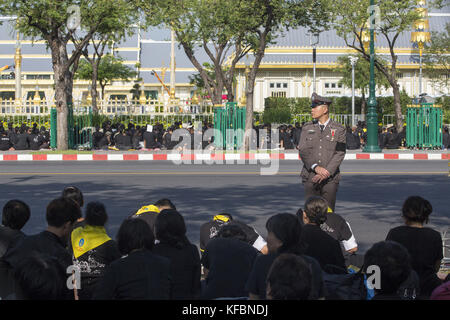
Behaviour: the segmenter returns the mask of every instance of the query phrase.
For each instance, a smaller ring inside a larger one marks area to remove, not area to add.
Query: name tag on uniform
[[[315,130],[308,130],[309,135],[310,134],[314,134],[315,132]]]

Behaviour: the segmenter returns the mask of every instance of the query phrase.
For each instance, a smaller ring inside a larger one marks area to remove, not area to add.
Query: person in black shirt
[[[143,135],[144,145],[146,149],[157,149],[161,148],[161,144],[157,141],[157,133],[155,132],[153,132],[153,126],[149,125],[147,125],[147,130]]]
[[[355,150],[360,148],[360,141],[358,136],[356,133],[356,127],[353,128],[347,127],[346,134],[346,145],[348,150]]]
[[[280,138],[280,147],[286,149],[284,150],[292,149],[294,148],[291,140],[290,135],[287,131],[287,127],[283,125],[283,126],[280,127],[279,140]]]
[[[67,275],[66,271],[55,257],[50,256],[46,254],[40,254],[32,253],[31,255],[24,258],[24,260],[19,262],[14,273],[14,278],[16,285],[14,294],[12,294],[5,299],[10,300],[59,300],[68,295],[66,290],[67,282]]]
[[[171,263],[170,267],[171,289],[171,299],[194,299],[199,298],[201,289],[200,279],[201,275],[200,255],[197,247],[189,242],[186,236],[186,227],[182,215],[175,210],[164,210],[157,215],[155,226],[155,235],[158,241],[153,250],[154,253],[165,257],[169,259]]]
[[[31,214],[29,206],[21,200],[10,200],[4,205],[2,215],[2,224],[0,227],[0,259],[9,248],[15,245],[25,234],[21,230],[29,219]]]
[[[163,198],[159,200],[153,204],[149,205],[142,206],[136,213],[130,216],[130,218],[138,218],[144,220],[149,226],[153,233],[156,219],[158,214],[165,209],[176,210],[175,205],[168,199]]]
[[[131,136],[126,132],[124,127],[121,127],[119,133],[115,136],[114,141],[115,139],[115,147],[120,150],[128,150],[132,148],[132,143]]]
[[[121,254],[117,246],[116,242],[109,237],[104,227],[108,218],[104,204],[97,202],[91,202],[87,204],[86,213],[85,224],[74,229],[71,235],[70,250],[72,252],[74,265],[80,270],[81,276],[81,285],[78,291],[79,298],[82,300],[90,300],[98,280],[103,276],[105,268],[112,262],[120,258]]]
[[[29,150],[28,135],[25,129],[26,128],[21,127],[19,131],[19,133],[16,137],[15,141],[13,142],[15,151],[16,150]]]
[[[252,269],[254,261],[258,254],[258,251],[246,242],[246,235],[238,225],[226,225],[221,228],[217,237],[209,241],[201,259],[201,262],[204,267],[204,272],[206,276],[204,289],[201,295],[202,299],[233,298],[240,298],[247,297],[248,292],[245,288],[245,284]]]
[[[398,149],[400,145],[399,137],[395,127],[391,127],[388,132],[386,136],[386,148],[389,149]]]
[[[443,149],[449,149],[450,147],[450,138],[449,129],[446,125],[443,130]]]
[[[43,136],[39,135],[39,132],[33,131],[30,127],[27,132],[27,140],[31,150],[38,150],[40,149],[42,144],[44,143]]]
[[[15,150],[11,142],[11,138],[9,137],[7,132],[5,130],[1,130],[0,133],[0,151],[11,151]]]
[[[339,242],[322,230],[320,226],[327,220],[328,204],[326,200],[319,196],[313,196],[306,200],[303,215],[303,221],[305,225],[302,232],[302,241],[307,245],[306,254],[317,259],[323,269],[328,265],[333,265],[343,269],[344,273],[346,269],[345,261]]]
[[[133,133],[132,136],[132,148],[138,150],[142,148],[140,144],[140,143],[142,140],[142,131],[140,127],[141,126],[136,126],[136,128]]]
[[[378,146],[381,148],[379,149],[384,149],[386,144],[387,129],[385,128],[379,128],[378,131]]]
[[[77,203],[69,199],[61,197],[54,200],[49,203],[46,211],[47,229],[39,234],[24,237],[13,247],[10,248],[1,259],[6,262],[12,272],[15,270],[24,259],[34,254],[37,256],[47,255],[56,259],[65,271],[72,265],[72,259],[70,254],[66,249],[67,242],[70,236],[74,222],[81,217],[81,210]],[[63,297],[68,299],[73,298],[72,292],[65,288],[67,296]]]
[[[379,283],[373,282],[375,295],[371,300],[400,300],[401,298],[397,293],[400,287],[408,278],[412,270],[410,262],[410,257],[406,248],[397,242],[391,241],[383,241],[375,244],[367,251],[364,257],[364,265],[363,272],[367,274],[369,266],[377,266],[380,273],[378,277]]]
[[[430,228],[424,227],[424,224],[428,223],[429,216],[432,212],[432,206],[430,202],[423,198],[418,196],[411,196],[405,200],[402,209],[402,216],[405,222],[404,226],[395,227],[389,231],[385,241],[395,241],[403,245],[408,251],[412,260],[412,267],[417,273],[420,279],[421,285],[421,294],[424,296],[430,296],[433,290],[443,282],[437,275],[443,255],[443,249],[442,238],[440,233]]]
[[[213,220],[205,223],[200,227],[200,250],[202,253],[205,249],[208,242],[218,234],[221,227],[225,225],[230,223],[239,225],[241,229],[245,232],[246,236],[246,241],[255,248],[259,251],[264,254],[268,254],[267,243],[263,237],[253,228],[238,220],[234,220],[231,214],[224,213],[213,216]]]
[[[100,144],[100,142],[103,138],[104,137],[104,133],[102,132],[100,132],[100,130],[99,126],[96,126],[95,129],[95,131],[92,136],[93,144],[93,148],[96,150],[98,150],[102,148]]]
[[[269,253],[266,255],[260,255],[257,257],[252,270],[246,284],[246,289],[249,293],[249,299],[266,299],[267,278],[271,265],[280,254],[289,253],[300,256],[306,261],[310,268],[312,277],[312,285],[309,297],[310,300],[323,299],[325,296],[325,291],[324,282],[322,276],[322,271],[317,260],[304,254],[305,250],[305,245],[301,243],[302,225],[296,216],[292,214],[285,213],[275,215],[269,218],[266,223],[266,228],[268,233],[267,240]]]
[[[286,253],[278,256],[273,263],[269,271],[267,278],[267,299],[272,300],[307,300],[310,295],[312,284],[312,276],[310,268],[307,262],[301,256]]]
[[[106,269],[103,277],[99,282],[93,295],[93,300],[164,300],[170,298],[170,261],[166,258],[155,254],[151,252],[154,246],[154,235],[147,223],[139,219],[126,219],[121,225],[117,235],[117,243],[120,251],[123,257],[111,263]]]
[[[173,128],[169,126],[168,131],[165,132],[163,136],[163,146],[168,150],[172,150],[175,145],[173,141],[171,141],[172,134],[173,132]]]

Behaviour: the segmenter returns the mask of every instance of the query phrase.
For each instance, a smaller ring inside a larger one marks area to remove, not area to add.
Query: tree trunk
[[[68,150],[68,125],[67,121],[68,109],[68,102],[71,103],[72,101],[73,75],[69,68],[68,61],[68,57],[65,43],[58,39],[54,39],[51,43],[52,63],[54,72],[55,92],[55,101],[57,112],[57,150]]]
[[[106,83],[104,83],[100,82],[101,92],[101,100],[104,101],[105,99],[105,91]],[[140,90],[138,90],[138,96],[137,96],[139,100],[140,93]]]
[[[395,84],[392,84],[394,100],[394,109],[396,122],[395,125],[398,132],[401,132],[403,128],[403,123],[401,105],[400,93],[400,89],[399,85],[395,82]]]
[[[92,106],[92,110],[94,114],[98,114],[98,110],[97,99],[98,97],[97,88],[98,70],[99,62],[97,59],[97,62],[93,63],[92,66],[92,79],[91,88]]]
[[[254,88],[256,77],[257,72],[264,55],[266,44],[266,38],[267,32],[260,38],[260,46],[257,51],[255,55],[255,59],[252,67],[248,75],[246,93],[246,111],[245,132],[250,132],[253,128],[253,117],[254,107],[253,102],[254,92]],[[250,142],[250,134],[245,135],[244,145],[244,149],[249,152]]]

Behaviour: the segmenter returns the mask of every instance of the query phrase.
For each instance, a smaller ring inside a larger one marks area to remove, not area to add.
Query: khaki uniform
[[[319,123],[315,121],[306,123],[303,127],[298,148],[300,157],[303,163],[303,167],[301,172],[301,176],[305,189],[305,201],[310,197],[315,195],[324,197],[328,202],[330,208],[334,211],[337,191],[340,178],[340,172],[339,167],[345,156],[346,150],[346,130],[342,125],[330,119],[327,125],[321,133]],[[320,183],[313,183],[312,179],[316,174],[311,167],[316,164],[330,171],[330,177]]]

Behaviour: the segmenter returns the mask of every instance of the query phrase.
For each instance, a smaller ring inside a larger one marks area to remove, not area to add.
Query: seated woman
[[[232,298],[240,298],[247,297],[248,293],[245,288],[246,282],[251,271],[255,260],[258,254],[257,250],[246,242],[246,236],[244,231],[237,225],[228,225],[221,226],[218,236],[209,241],[201,259],[201,262],[204,267],[204,272],[206,276],[205,284],[201,296],[202,299]]]
[[[86,213],[85,224],[73,230],[71,237],[71,246],[73,257],[74,265],[80,269],[81,273],[81,287],[78,291],[79,298],[82,300],[90,300],[96,285],[103,275],[106,267],[112,262],[121,257],[121,254],[118,249],[116,242],[109,237],[104,227],[107,221],[108,217],[106,210],[103,204],[99,202],[91,202],[87,204]]]
[[[261,254],[257,257],[247,282],[246,288],[249,293],[249,300],[266,299],[267,289],[267,277],[271,267],[278,256],[285,253],[290,254],[294,254],[301,257],[308,265],[311,271],[311,289],[309,293],[308,299],[311,300],[321,299],[325,297],[324,284],[322,276],[322,271],[317,260],[304,254],[305,249],[304,245],[301,241],[301,237],[303,230],[301,223],[295,215],[286,213],[281,213],[273,216],[268,219],[266,223],[268,254],[264,255]]]
[[[345,271],[346,269],[345,260],[340,245],[340,243],[327,233],[321,229],[321,225],[327,220],[328,204],[324,198],[317,196],[313,196],[306,201],[303,213],[303,221],[305,225],[303,228],[302,236],[302,240],[307,246],[306,254],[316,259],[324,270],[327,265],[337,266]]]
[[[432,206],[430,202],[419,196],[410,196],[404,203],[402,209],[402,217],[406,225],[395,227],[389,231],[386,240],[395,241],[403,245],[408,251],[412,260],[412,267],[417,273],[420,279],[421,285],[421,295],[429,297],[434,289],[442,283],[442,280],[438,278],[437,273],[439,270],[441,261],[443,257],[443,245],[440,233],[423,225],[429,222],[429,216],[432,212]]]
[[[119,229],[117,236],[117,243],[120,251],[123,257],[111,263],[106,269],[103,277],[98,284],[93,295],[93,300],[160,300],[169,299],[170,295],[170,261],[166,258],[155,254],[151,252],[154,246],[154,236],[152,231],[147,223],[140,219],[126,219]]]
[[[200,281],[201,272],[200,257],[198,249],[195,245],[191,244],[186,235],[186,228],[183,216],[175,210],[171,209],[167,210],[163,210],[156,216],[155,231],[156,238],[159,242],[154,247],[153,252],[169,259],[171,263],[170,271],[171,281],[171,299],[194,299],[199,297],[201,288]]]
[[[130,135],[128,133],[122,125],[119,132],[114,138],[115,142],[115,147],[120,150],[127,150],[132,149],[133,144],[132,143],[132,139]]]

